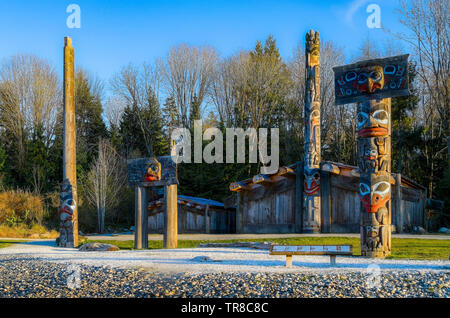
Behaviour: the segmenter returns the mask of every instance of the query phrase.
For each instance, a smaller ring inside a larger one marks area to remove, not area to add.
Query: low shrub
[[[18,190],[14,191],[10,190],[8,191],[0,192],[0,224],[6,225],[13,228],[23,224],[30,226],[37,223],[37,224],[42,225],[43,218],[45,213],[43,199],[39,196],[26,191]]]

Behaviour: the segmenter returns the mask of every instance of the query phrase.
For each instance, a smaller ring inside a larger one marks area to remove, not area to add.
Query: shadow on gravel
[[[133,262],[138,262],[141,266],[143,262],[148,262],[148,265],[155,264],[180,265],[213,265],[218,268],[229,266],[250,267],[266,267],[267,269],[285,267],[285,260],[244,260],[236,259],[230,260],[212,259],[209,261],[196,261],[191,258],[181,259],[175,259],[140,257],[135,258],[131,257],[88,257],[88,253],[83,253],[85,257],[73,257],[77,253],[71,253],[71,258],[63,257],[38,257],[40,253],[36,253],[33,259],[38,260],[56,262],[70,262],[83,263],[88,266],[101,266],[115,263],[119,266],[124,266],[133,265]],[[369,263],[338,263],[337,266],[332,266],[326,261],[322,263],[314,262],[304,262],[294,261],[291,270],[298,268],[299,270],[324,268],[322,269],[345,269],[364,270],[368,268]],[[381,270],[408,270],[412,271],[427,270],[444,270],[449,268],[448,265],[424,264],[409,264],[377,263]]]
[[[56,241],[54,240],[44,240],[40,241],[34,241],[19,243],[18,244],[30,245],[39,246],[45,246],[56,247]]]

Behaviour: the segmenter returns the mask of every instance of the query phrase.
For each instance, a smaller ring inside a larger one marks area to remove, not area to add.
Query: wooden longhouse
[[[303,163],[299,162],[289,166],[280,167],[277,173],[266,175],[257,175],[251,178],[230,184],[230,190],[235,193],[225,201],[225,208],[236,207],[236,233],[301,233],[303,216]],[[357,167],[331,162],[323,161],[320,165],[321,217],[321,233],[360,233],[360,214],[359,173]],[[425,227],[426,188],[403,176],[393,173],[391,174],[392,196],[391,202],[392,212],[391,222],[394,231],[401,232],[410,230],[415,226]]]
[[[178,233],[235,233],[235,213],[234,208],[225,208],[223,203],[217,201],[201,198],[192,197],[188,196],[178,195]],[[164,226],[164,198],[162,198],[148,203],[148,227],[149,233],[162,233]]]

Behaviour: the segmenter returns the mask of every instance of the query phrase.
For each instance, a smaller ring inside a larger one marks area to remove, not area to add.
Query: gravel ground
[[[262,297],[266,298],[331,297],[450,297],[450,261],[376,260],[357,257],[337,257],[337,267],[329,266],[329,256],[294,256],[292,268],[285,268],[285,256],[269,256],[268,251],[237,248],[207,248],[105,252],[81,252],[75,249],[56,248],[51,240],[14,245],[0,250],[0,297],[125,297],[129,298],[152,297],[160,298],[175,297],[201,298],[206,297]]]
[[[0,256],[0,297],[44,297],[48,298],[71,297],[139,297],[161,298],[176,297],[201,298],[206,297],[263,297],[267,298],[330,297],[450,297],[450,272],[398,271],[381,273],[379,284],[371,283],[369,274],[362,272],[321,274],[309,272],[285,273],[244,273],[240,272],[192,273],[170,273],[152,272],[145,269],[125,269],[101,266],[78,265],[72,268],[66,264],[45,261],[15,256]],[[79,269],[79,282],[75,278]]]

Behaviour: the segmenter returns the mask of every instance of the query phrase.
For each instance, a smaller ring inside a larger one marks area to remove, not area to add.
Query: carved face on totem
[[[316,150],[316,147],[314,142],[310,142],[308,141],[305,145],[305,147],[307,150],[305,154],[305,162],[306,166],[310,167],[313,166],[318,166],[319,164],[319,155]]]
[[[384,72],[382,66],[370,66],[361,69],[357,75],[357,82],[356,88],[359,93],[365,93],[370,94],[375,92],[384,88]]]
[[[320,189],[320,170],[318,169],[313,169],[309,170],[305,168],[304,178],[304,191],[306,195],[311,196],[316,194]]]
[[[365,208],[368,213],[376,213],[380,207],[384,207],[386,203],[390,198],[390,185],[387,181],[382,181],[375,184],[371,187],[364,183],[360,183],[360,193],[362,198],[362,202]]]
[[[320,33],[316,32],[315,33],[311,30],[310,32],[306,34],[306,48],[308,53],[310,53],[309,56],[310,60],[309,61],[309,65],[312,66],[319,65],[320,55],[320,43],[319,34]]]
[[[72,220],[73,214],[76,208],[76,204],[74,200],[70,198],[64,201],[60,209],[60,220],[63,221],[68,221]]]
[[[358,136],[363,138],[372,137],[387,136],[389,132],[389,112],[388,105],[381,102],[376,105],[371,107],[370,108],[368,103],[360,103],[358,106],[357,124]]]
[[[384,176],[382,177],[375,176],[371,178],[360,178],[360,190],[361,200],[365,208],[367,213],[376,213],[380,208],[385,207],[391,195],[391,186]]]
[[[150,182],[157,181],[161,180],[161,165],[156,158],[152,158],[147,164],[146,162],[146,171],[143,177],[144,181]]]

